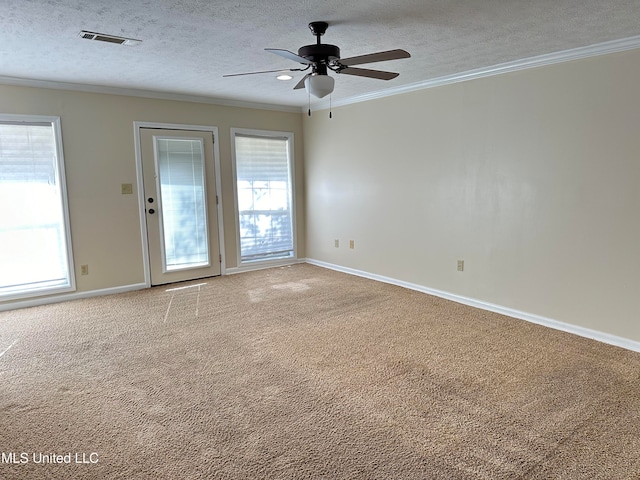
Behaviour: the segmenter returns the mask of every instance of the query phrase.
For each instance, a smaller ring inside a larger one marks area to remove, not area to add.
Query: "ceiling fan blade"
[[[392,50],[357,56],[338,60],[341,65],[349,66],[383,61],[407,58],[412,57],[409,53],[401,49]]]
[[[259,71],[234,74],[227,74],[222,76],[225,77],[231,77],[249,75],[271,73],[290,71],[301,71],[305,69],[276,69],[278,70]]]
[[[305,82],[306,78],[310,76],[312,74],[307,74],[294,86],[294,90],[296,89],[300,89],[305,88]]]
[[[311,61],[294,53],[287,50],[266,48],[265,50],[288,59],[304,64],[310,65],[315,63]]]
[[[376,70],[366,69],[348,67],[338,70],[337,69],[337,73],[365,77],[378,79],[383,80],[390,80],[396,78],[399,74],[399,73]]]

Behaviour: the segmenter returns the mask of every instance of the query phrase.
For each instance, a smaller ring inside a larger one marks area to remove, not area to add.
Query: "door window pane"
[[[0,206],[0,298],[7,299],[71,290],[74,286],[70,265],[71,252],[67,226],[66,200],[63,185],[63,166],[57,132],[59,121],[35,122],[3,120],[0,116]]]
[[[177,139],[156,137],[156,154],[158,178],[158,191],[160,206],[160,216],[163,245],[163,271],[173,271],[210,265],[206,203],[205,168],[203,144],[201,139]]]
[[[247,135],[235,133],[235,161],[241,262],[294,257],[294,250],[291,167],[290,148],[290,137],[260,136]]]

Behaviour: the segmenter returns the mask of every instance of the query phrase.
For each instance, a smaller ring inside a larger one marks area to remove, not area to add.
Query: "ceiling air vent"
[[[79,34],[80,37],[84,39],[104,42],[117,44],[122,45],[132,46],[141,43],[141,40],[105,34],[87,31],[82,30]]]

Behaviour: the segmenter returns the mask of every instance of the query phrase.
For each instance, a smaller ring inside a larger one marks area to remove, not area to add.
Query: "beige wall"
[[[640,321],[634,299],[640,289],[640,187],[640,94],[640,51],[631,51],[461,83],[334,109],[331,121],[325,111],[307,115],[172,101],[0,85],[0,112],[61,116],[68,185],[75,265],[90,264],[90,276],[77,276],[79,292],[143,283],[144,279],[137,195],[120,195],[120,183],[136,183],[133,121],[210,125],[218,126],[227,257],[227,267],[235,267],[236,251],[229,128],[234,127],[290,131],[295,133],[299,256],[369,272],[640,341]],[[465,260],[465,272],[456,272],[456,260]],[[355,250],[348,249],[348,240],[355,240]],[[339,249],[334,248],[334,238],[342,241]]]
[[[144,283],[144,273],[137,191],[132,195],[121,195],[120,188],[122,182],[136,184],[136,171],[133,121],[214,126],[218,127],[226,259],[226,268],[237,266],[237,259],[231,160],[230,127],[287,131],[294,132],[298,236],[297,240],[299,257],[305,257],[304,221],[303,150],[301,114],[122,96],[9,86],[0,86],[0,113],[16,114],[52,115],[61,117],[62,131],[75,266],[77,273],[77,290],[81,292]],[[80,264],[89,264],[89,276],[79,276]]]
[[[331,121],[325,111],[315,112],[311,118],[304,117],[307,224],[307,257],[404,281],[634,340],[640,342],[640,310],[636,304],[640,285],[640,51],[636,50],[450,85],[334,109]],[[465,260],[465,272],[456,271],[456,260]],[[355,250],[348,249],[349,239],[355,240]],[[342,241],[339,249],[334,248],[334,238]]]

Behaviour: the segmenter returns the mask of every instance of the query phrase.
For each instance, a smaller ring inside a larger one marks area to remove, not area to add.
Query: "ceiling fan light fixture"
[[[285,81],[291,80],[293,78],[292,76],[288,74],[283,73],[281,74],[280,74],[276,77],[278,80]]]
[[[308,76],[305,80],[304,84],[306,89],[308,93],[318,98],[322,98],[332,93],[334,89],[334,78],[327,75],[312,74]]]

